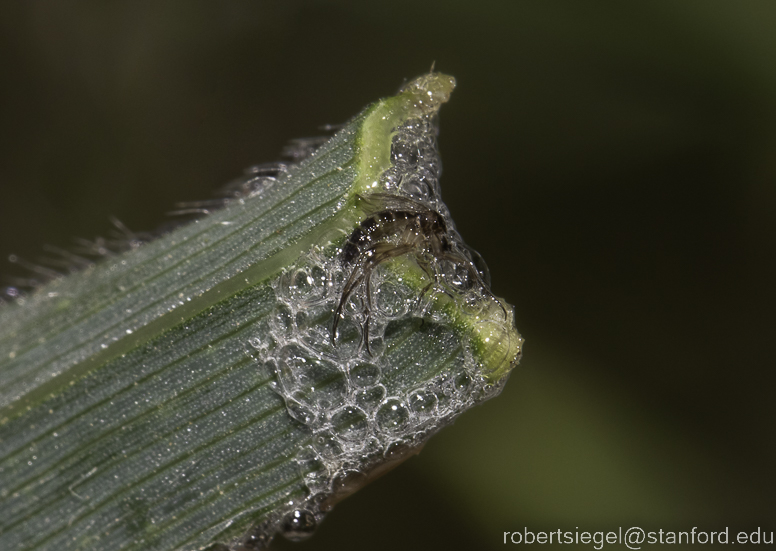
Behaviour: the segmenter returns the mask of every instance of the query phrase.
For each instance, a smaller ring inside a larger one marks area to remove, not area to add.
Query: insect
[[[331,343],[335,344],[338,324],[343,317],[343,310],[349,298],[361,284],[365,286],[363,337],[367,352],[371,354],[369,347],[369,325],[372,307],[371,277],[374,270],[382,263],[390,259],[410,254],[414,255],[417,263],[432,280],[421,292],[421,298],[438,280],[437,262],[446,260],[465,269],[470,279],[480,285],[486,294],[495,299],[482,278],[488,279],[486,268],[481,274],[472,260],[460,252],[451,242],[446,222],[440,213],[419,202],[404,197],[388,194],[376,193],[365,197],[357,196],[373,213],[354,230],[342,248],[341,259],[344,266],[353,266],[343,288],[335,313],[331,334]],[[478,254],[474,252],[474,258],[481,260]]]

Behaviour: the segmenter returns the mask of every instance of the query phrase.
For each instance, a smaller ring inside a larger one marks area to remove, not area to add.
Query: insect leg
[[[369,327],[371,315],[371,272],[366,277],[365,283],[366,293],[366,298],[364,302],[364,313],[363,336],[363,340],[367,352],[369,356],[372,356],[369,343]]]
[[[398,195],[378,192],[367,195],[357,195],[356,197],[367,207],[366,211],[376,212],[382,210],[402,210],[417,213],[427,211],[428,207],[422,203],[412,199]]]
[[[489,269],[482,256],[479,252],[464,243],[463,245],[472,257],[472,262],[476,270],[481,274],[481,279],[488,288],[491,284],[491,278]]]
[[[331,344],[335,345],[336,334],[338,325],[341,318],[344,307],[348,299],[357,286],[363,281],[364,275],[364,265],[359,265],[352,271],[343,289],[340,300],[334,314],[334,319],[331,334]]]
[[[418,300],[422,299],[434,284],[438,282],[438,277],[436,272],[431,268],[431,264],[425,259],[417,255],[416,260],[419,267],[428,275],[431,280],[421,291]]]
[[[391,258],[405,254],[413,249],[413,245],[396,245],[389,243],[379,243],[365,252],[366,260],[363,260],[351,273],[343,289],[340,300],[334,314],[334,318],[331,335],[331,341],[332,345],[336,345],[336,331],[346,303],[348,299],[358,286],[365,281],[369,282],[373,270],[381,263]],[[367,295],[365,299],[365,313],[368,313],[369,306],[371,305],[371,284],[367,284]]]

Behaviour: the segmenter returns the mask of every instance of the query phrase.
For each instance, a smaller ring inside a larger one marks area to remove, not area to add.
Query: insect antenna
[[[471,262],[474,266],[476,270],[480,273],[482,281],[484,282],[485,286],[489,288],[491,284],[491,276],[490,271],[481,254],[476,250],[463,242],[463,245],[472,258]]]

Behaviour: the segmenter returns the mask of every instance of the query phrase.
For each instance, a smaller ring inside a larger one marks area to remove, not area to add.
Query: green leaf
[[[369,106],[306,160],[292,167],[271,185],[133,251],[104,259],[94,267],[53,282],[0,309],[0,544],[3,549],[202,549],[214,544],[263,546],[279,531],[292,538],[307,536],[337,501],[419,449],[424,440],[467,408],[498,393],[519,358],[522,340],[514,328],[511,308],[487,290],[439,198],[435,115],[454,87],[454,79],[434,72],[411,82],[397,95]],[[343,252],[359,234],[367,242],[349,262]],[[336,335],[332,335],[335,313],[342,302]],[[371,261],[368,246],[377,245]]]

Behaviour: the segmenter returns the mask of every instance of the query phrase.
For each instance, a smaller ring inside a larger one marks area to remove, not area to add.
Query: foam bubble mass
[[[342,252],[347,240],[310,250],[273,283],[278,305],[270,319],[270,339],[248,342],[252,355],[275,373],[274,390],[283,398],[289,415],[309,432],[309,443],[294,458],[307,489],[306,498],[289,501],[287,508],[266,521],[234,549],[262,549],[276,533],[295,541],[311,535],[333,503],[371,479],[382,468],[416,450],[426,439],[466,409],[498,394],[520,355],[522,340],[514,329],[512,309],[492,295],[485,284],[486,275],[456,231],[446,207],[440,200],[439,179],[441,167],[435,144],[436,128],[433,117],[410,120],[397,130],[392,143],[392,167],[382,175],[377,192],[408,199],[442,216],[444,223],[444,239],[451,254],[441,259],[418,247],[381,263],[368,274],[369,286],[362,280],[343,303],[335,336],[332,332],[334,317],[357,263],[343,261]],[[386,231],[380,234],[386,248],[399,246],[404,236]]]

